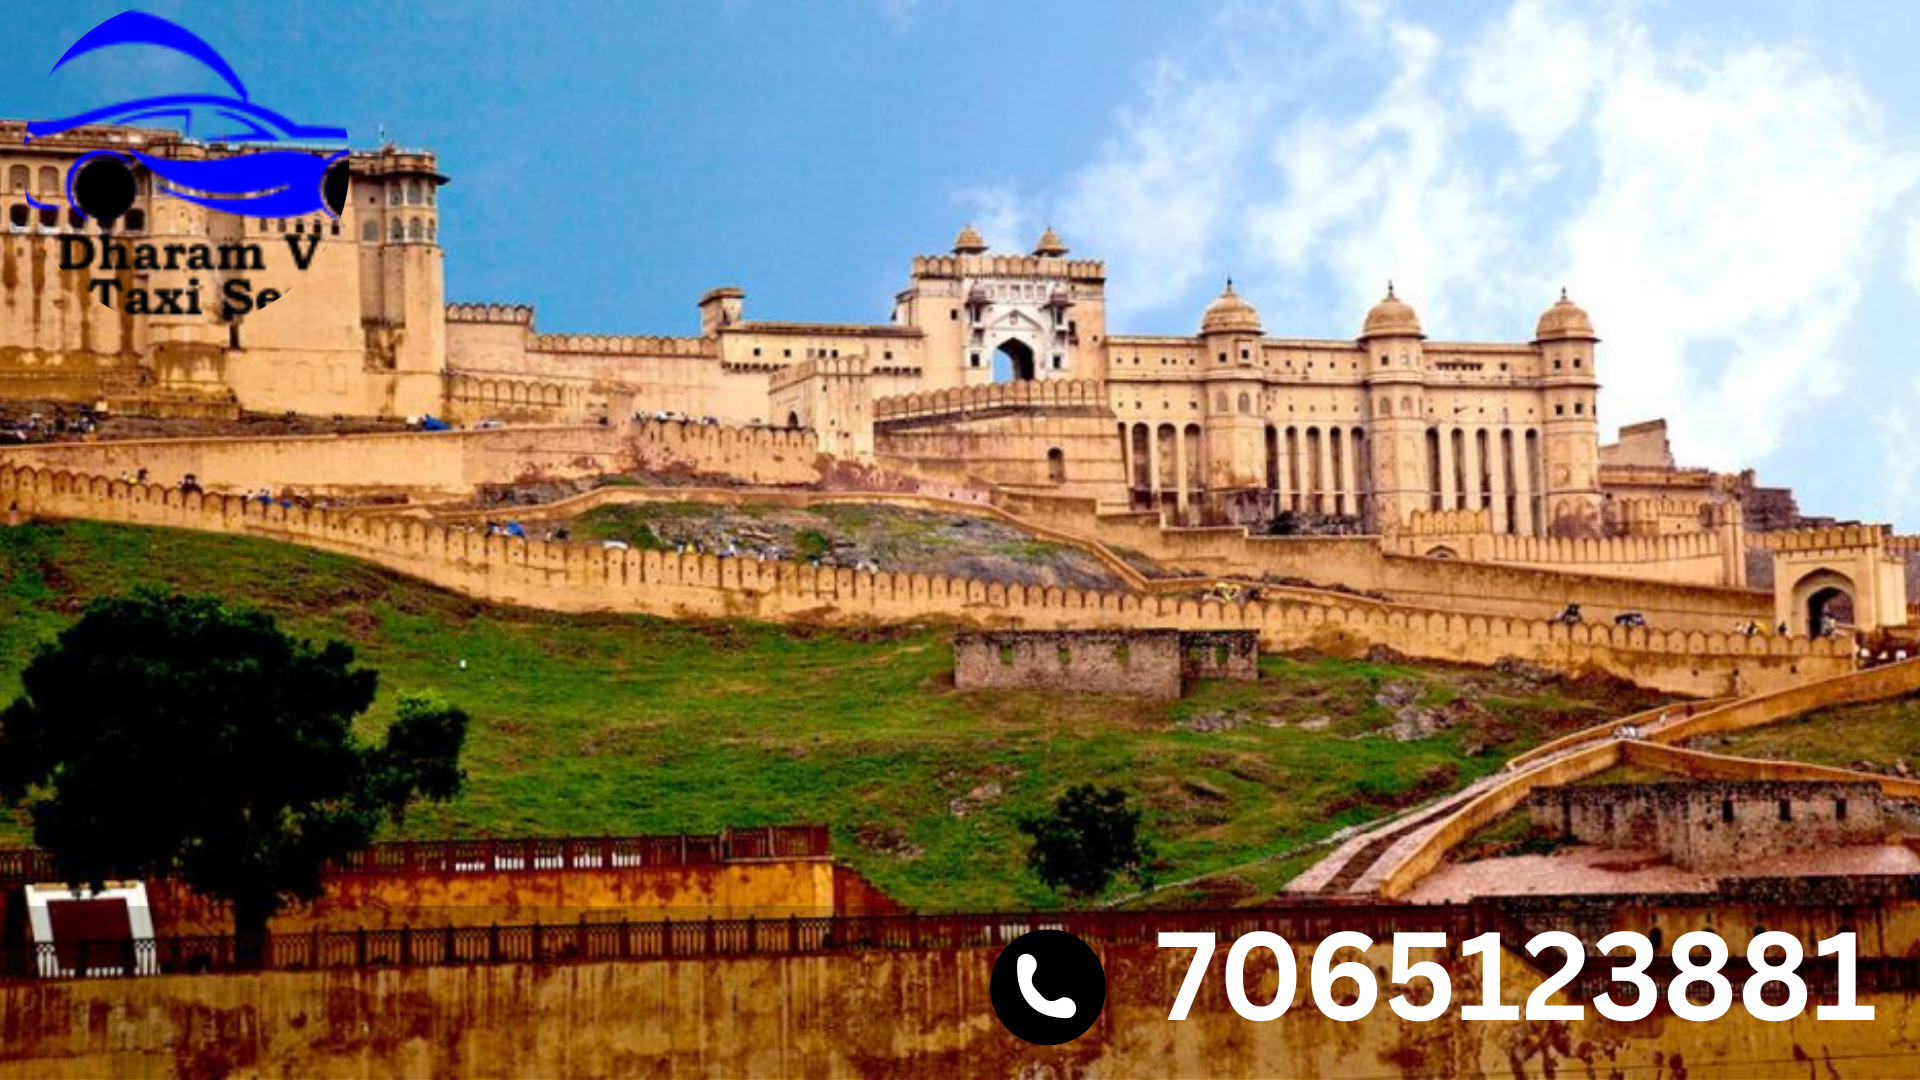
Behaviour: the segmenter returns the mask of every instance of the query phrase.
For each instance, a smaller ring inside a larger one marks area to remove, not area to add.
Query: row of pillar
[[[1510,429],[1429,428],[1427,433],[1431,510],[1489,510],[1493,532],[1540,536],[1544,532],[1539,436],[1530,430],[1518,434]]]

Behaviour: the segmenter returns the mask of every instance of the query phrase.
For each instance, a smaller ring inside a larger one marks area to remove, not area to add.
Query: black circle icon
[[[336,217],[343,213],[348,194],[350,178],[350,169],[347,158],[343,157],[325,170],[323,182],[323,199]]]
[[[103,154],[86,161],[73,181],[73,201],[83,213],[96,220],[113,221],[125,214],[133,205],[137,195],[137,186],[131,169],[124,160],[114,154]]]
[[[1106,998],[1106,981],[1100,959],[1084,941],[1063,930],[1043,929],[1029,932],[1009,944],[997,959],[991,976],[990,993],[993,1008],[1002,1024],[1014,1035],[1036,1045],[1055,1045],[1071,1041],[1086,1032],[1098,1018]]]

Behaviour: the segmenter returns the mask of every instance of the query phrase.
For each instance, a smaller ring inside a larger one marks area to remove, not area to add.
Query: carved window
[[[390,222],[389,236],[389,240],[393,242],[405,241],[405,225],[400,219],[396,218]]]
[[[50,166],[40,168],[38,176],[38,189],[42,195],[52,195],[58,193],[60,189],[59,175],[57,170]]]
[[[369,219],[363,223],[361,238],[363,242],[373,243],[378,241],[378,224],[373,220]]]
[[[21,193],[27,191],[29,187],[29,169],[23,165],[15,165],[9,169],[9,189],[15,193]]]

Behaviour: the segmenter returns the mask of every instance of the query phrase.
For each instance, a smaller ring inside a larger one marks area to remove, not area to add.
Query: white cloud
[[[1062,226],[1087,249],[1108,260],[1111,274],[1123,283],[1110,291],[1109,310],[1123,319],[1130,313],[1164,307],[1185,295],[1199,282],[1226,270],[1215,243],[1228,223],[1242,157],[1267,103],[1260,85],[1240,75],[1200,79],[1170,62],[1155,69],[1143,105],[1121,113],[1119,134],[1106,145],[1097,161],[1071,181],[1061,208]]]
[[[1003,252],[1023,252],[1029,249],[1038,235],[1038,228],[1033,225],[1034,213],[1015,187],[1009,184],[999,183],[960,189],[954,193],[955,200],[968,210],[970,223],[978,230],[991,249]]]
[[[1234,272],[1274,333],[1348,335],[1391,276],[1436,338],[1522,339],[1563,282],[1592,313],[1602,337],[1603,418],[1608,425],[1667,415],[1683,459],[1723,468],[1753,465],[1856,371],[1840,355],[1882,241],[1914,185],[1916,158],[1884,136],[1882,115],[1857,82],[1801,49],[1710,33],[1693,42],[1653,32],[1640,8],[1606,12],[1519,0],[1476,26],[1435,28],[1428,8],[1397,9],[1379,0],[1231,5],[1189,52],[1168,55],[1149,74],[1100,155],[1063,185],[1056,211],[1080,251],[1109,259],[1114,329],[1133,330],[1144,317],[1177,327],[1196,317],[1221,272]],[[1906,272],[1920,290],[1920,218],[1912,218]]]

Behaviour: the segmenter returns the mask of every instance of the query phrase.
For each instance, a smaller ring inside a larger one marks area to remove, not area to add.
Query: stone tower
[[[1390,282],[1385,297],[1368,312],[1358,342],[1363,352],[1371,449],[1372,528],[1390,532],[1405,524],[1413,510],[1430,508],[1439,479],[1429,474],[1426,447],[1424,333],[1414,310],[1396,296]]]
[[[1274,489],[1268,475],[1267,430],[1260,365],[1262,326],[1256,309],[1234,291],[1229,278],[1221,295],[1206,308],[1201,325],[1201,405],[1207,437],[1203,442],[1205,488],[1212,503],[1208,514],[1215,520],[1256,520],[1271,516],[1273,508],[1267,505],[1266,493]]]
[[[1595,368],[1595,346],[1598,341],[1587,313],[1569,299],[1563,289],[1560,298],[1542,314],[1537,325],[1535,343],[1540,348],[1545,395],[1544,446],[1545,520],[1550,536],[1598,536],[1603,532],[1598,472],[1597,378]]]

